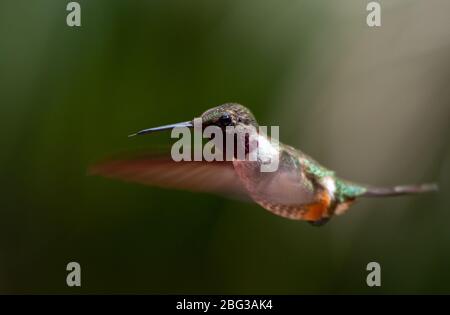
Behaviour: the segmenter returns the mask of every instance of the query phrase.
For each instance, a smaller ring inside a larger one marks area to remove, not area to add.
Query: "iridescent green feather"
[[[336,177],[334,172],[322,166],[311,158],[306,157],[303,158],[301,163],[303,164],[307,172],[319,178],[323,178],[329,176],[334,178],[336,187],[335,197],[339,202],[343,202],[349,199],[352,199],[363,194],[368,190],[366,188],[360,185],[343,180]]]
[[[307,172],[319,178],[322,178],[328,176],[334,176],[334,172],[327,169],[319,164],[313,160],[309,158],[305,158],[301,160],[304,167],[305,167]]]
[[[352,199],[359,196],[363,194],[368,190],[364,187],[360,185],[336,178],[335,179],[336,191],[335,195],[339,202],[343,202],[349,199]]]

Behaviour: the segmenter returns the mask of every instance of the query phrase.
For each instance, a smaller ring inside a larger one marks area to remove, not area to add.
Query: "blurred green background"
[[[0,293],[240,293],[265,294],[335,293],[450,293],[450,145],[449,141],[450,95],[450,48],[449,1],[408,0],[382,1],[382,27],[374,29],[366,26],[366,1],[185,0],[81,0],[81,28],[66,26],[66,0],[3,0],[0,4],[0,179]],[[437,181],[441,189],[438,194],[360,201],[346,214],[319,228],[275,216],[257,206],[203,194],[165,190],[86,176],[86,168],[95,160],[125,150],[154,147],[171,142],[169,132],[130,140],[125,136],[137,129],[191,119],[208,108],[233,100],[251,108],[262,125],[280,125],[281,140],[299,148],[347,179],[379,185]],[[82,267],[82,288],[66,287],[66,263],[77,260]],[[372,260],[382,264],[382,287],[366,287],[366,266]]]

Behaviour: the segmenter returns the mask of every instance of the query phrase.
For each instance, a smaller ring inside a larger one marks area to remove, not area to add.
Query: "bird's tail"
[[[365,186],[365,192],[361,194],[361,196],[370,197],[382,197],[403,195],[412,194],[417,194],[438,191],[438,186],[434,183],[426,183],[428,184],[412,185],[401,185],[390,187],[375,187]]]

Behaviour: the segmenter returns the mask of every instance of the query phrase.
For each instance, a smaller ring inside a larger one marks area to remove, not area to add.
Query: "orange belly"
[[[317,221],[330,216],[329,210],[331,203],[331,198],[328,192],[324,191],[319,194],[317,202],[304,206],[305,211],[301,218],[302,220],[311,221]]]
[[[327,191],[323,191],[318,194],[315,202],[309,204],[303,205],[290,205],[274,204],[265,200],[261,199],[255,199],[256,202],[266,209],[272,212],[277,215],[287,218],[295,220],[302,220],[315,222],[331,216],[330,210],[331,204],[331,198]]]

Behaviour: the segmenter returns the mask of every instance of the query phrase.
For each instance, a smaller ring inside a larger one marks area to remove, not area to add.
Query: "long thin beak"
[[[175,128],[186,127],[191,128],[194,126],[193,125],[192,121],[188,121],[184,122],[167,125],[151,128],[145,129],[129,135],[128,137],[132,137],[138,135],[143,135],[154,132],[172,129]]]

